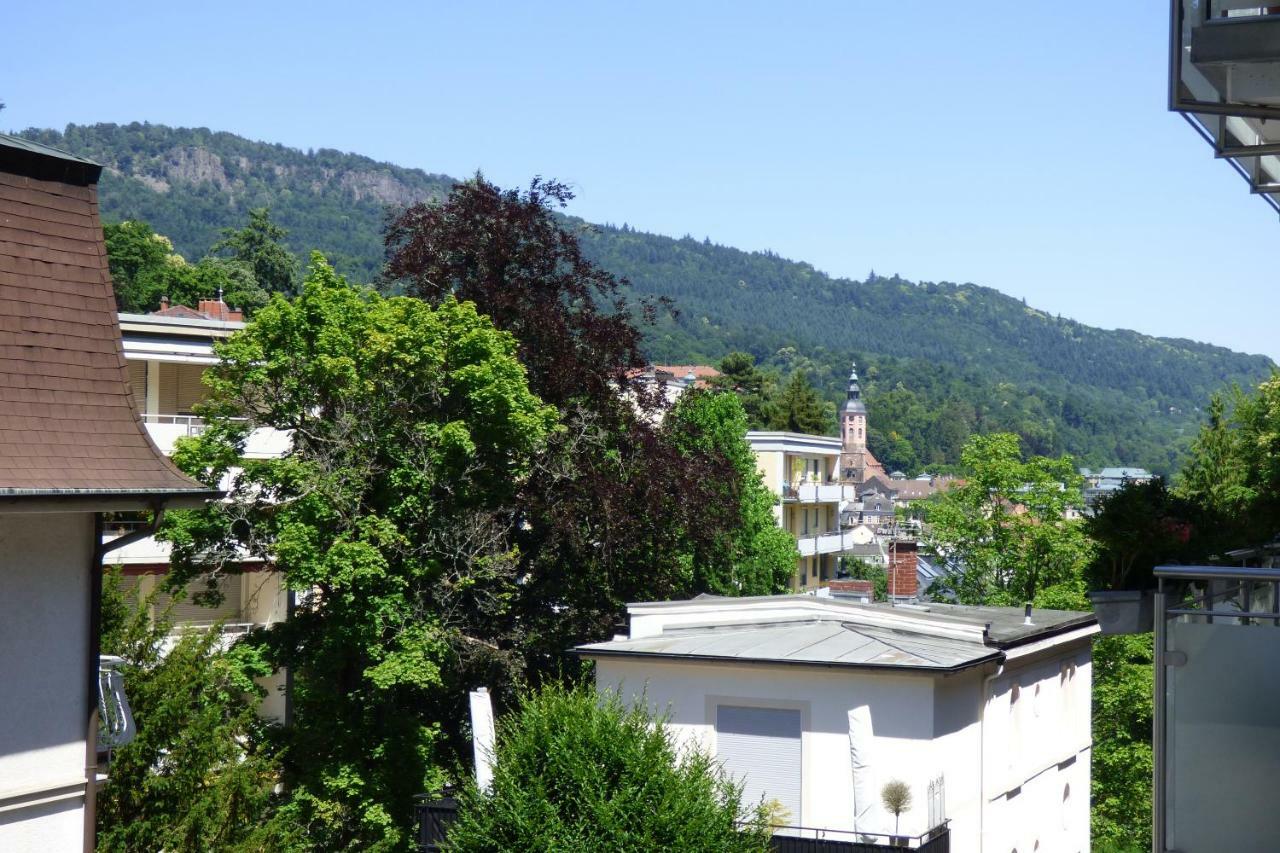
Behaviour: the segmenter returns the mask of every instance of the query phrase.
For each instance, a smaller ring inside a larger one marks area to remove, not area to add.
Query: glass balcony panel
[[[1275,622],[1217,615],[1177,617],[1168,623],[1168,644],[1174,664],[1185,654],[1185,663],[1168,666],[1166,734],[1166,849],[1192,853],[1204,851],[1272,849],[1280,835],[1280,810],[1274,807],[1274,779],[1280,763],[1280,689],[1280,635],[1273,628]],[[1245,592],[1250,608],[1266,603],[1255,612],[1272,609],[1262,596]]]

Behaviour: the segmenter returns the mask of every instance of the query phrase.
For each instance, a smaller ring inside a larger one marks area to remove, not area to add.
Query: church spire
[[[856,362],[853,362],[848,382],[847,399],[843,409],[844,412],[866,413],[865,403],[861,400],[861,393],[856,366]]]

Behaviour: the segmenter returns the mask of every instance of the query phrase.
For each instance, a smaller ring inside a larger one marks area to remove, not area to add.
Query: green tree
[[[590,687],[571,689],[549,686],[539,693],[525,696],[520,710],[500,724],[493,787],[488,794],[471,785],[461,794],[458,818],[450,830],[445,849],[459,853],[506,851],[590,850],[602,853],[630,853],[634,851],[766,851],[769,846],[763,813],[742,802],[741,789],[725,776],[713,758],[701,751],[679,749],[667,724],[639,707],[627,708],[614,691],[600,696]]]
[[[1095,641],[1093,651],[1093,720],[1094,742],[1092,768],[1092,836],[1094,849],[1140,853],[1151,850],[1153,670],[1153,639],[1151,634],[1100,637]]]
[[[168,297],[173,304],[196,307],[201,299],[211,299],[220,296],[229,304],[250,314],[266,302],[267,294],[260,285],[251,267],[239,260],[207,257],[194,265],[175,252],[169,239],[154,232],[150,226],[140,220],[103,225],[109,264],[119,310],[143,314],[160,308],[162,297]]]
[[[762,371],[756,366],[754,357],[747,353],[731,352],[722,359],[718,366],[721,375],[710,381],[713,387],[734,391],[740,399],[751,429],[767,429],[776,418],[776,395],[772,376]]]
[[[1056,592],[1078,600],[1083,591],[1082,572],[1093,552],[1080,518],[1069,518],[1070,511],[1082,508],[1081,481],[1069,456],[1051,459],[1034,455],[1024,461],[1016,434],[973,436],[966,445],[962,457],[964,481],[918,505],[924,511],[930,548],[955,568],[948,581],[962,602],[1012,605],[1036,600],[1060,584],[1068,588]]]
[[[221,636],[217,630],[184,633],[165,651],[166,637],[173,626],[163,610],[152,620],[146,600],[130,603],[122,593],[118,569],[104,578],[102,605],[102,652],[124,658],[124,680],[137,730],[134,740],[111,753],[109,778],[97,799],[97,849],[105,851],[169,850],[194,851],[238,848],[259,849],[266,839],[257,835],[260,822],[272,806],[272,788],[279,779],[266,725],[254,713],[261,690],[251,678],[267,671],[248,647],[219,651]]]
[[[259,285],[269,293],[291,294],[296,290],[298,271],[298,261],[284,244],[289,232],[271,221],[269,208],[250,209],[248,224],[239,229],[224,229],[220,240],[210,248],[210,254],[229,253],[230,257],[247,266],[253,273]]]
[[[834,432],[835,426],[833,407],[819,396],[810,383],[806,370],[797,370],[791,377],[779,396],[771,428],[807,434],[826,435]]]
[[[292,675],[292,725],[283,731],[285,792],[271,824],[281,834],[297,833],[310,849],[399,849],[407,843],[411,796],[443,781],[442,733],[454,732],[466,686],[511,666],[510,653],[498,647],[492,630],[517,588],[508,538],[516,519],[509,498],[529,472],[533,452],[555,425],[555,412],[530,393],[511,336],[498,331],[469,304],[446,299],[437,306],[350,286],[316,254],[301,295],[292,303],[277,294],[245,330],[218,347],[220,361],[205,374],[211,397],[202,410],[208,430],[177,448],[175,462],[210,485],[229,477],[228,500],[199,512],[175,515],[166,532],[174,543],[174,565],[185,572],[233,570],[246,554],[272,563],[301,601],[290,618],[255,635],[251,643],[274,668],[288,667]],[[282,459],[244,460],[244,441],[254,425],[291,431],[292,447]]]
[[[696,588],[721,595],[766,595],[784,591],[795,569],[799,555],[794,537],[777,525],[773,512],[776,499],[765,486],[750,445],[746,442],[747,418],[738,397],[731,393],[694,390],[684,393],[664,420],[663,433],[684,455],[710,456],[719,461],[720,476],[716,480],[723,504],[736,504],[739,523],[725,529],[719,539],[688,554]]]
[[[166,238],[158,234],[146,223],[137,221],[104,224],[104,236],[108,254],[108,265],[114,287],[117,305],[121,311],[137,313],[150,311],[159,306],[161,298],[167,291],[170,276],[175,268],[185,266],[187,262],[174,251],[172,243]]]
[[[535,180],[527,190],[504,190],[479,177],[457,184],[443,201],[414,205],[393,221],[387,233],[387,272],[396,286],[432,304],[450,298],[472,301],[497,327],[515,336],[532,391],[559,410],[562,427],[536,459],[537,475],[511,487],[522,518],[514,533],[520,583],[505,629],[527,663],[529,678],[555,677],[578,666],[564,651],[576,643],[610,636],[628,601],[682,598],[700,593],[690,554],[711,554],[744,523],[741,498],[721,486],[726,466],[717,454],[675,445],[658,425],[667,404],[661,393],[637,380],[645,364],[642,329],[652,328],[667,306],[661,302],[635,304],[627,299],[627,285],[583,256],[583,229],[558,213],[573,195],[562,183]]]

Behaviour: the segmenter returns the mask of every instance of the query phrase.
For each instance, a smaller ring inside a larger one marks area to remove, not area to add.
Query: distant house
[[[101,166],[58,150],[0,134],[0,806],[0,851],[79,851],[93,848],[95,791],[104,777],[99,769],[99,706],[108,710],[108,736],[121,737],[127,732],[114,678],[101,676],[98,640],[103,554],[132,538],[106,539],[107,514],[146,511],[153,517],[169,509],[194,507],[217,495],[180,473],[158,450],[144,430],[130,392],[97,205],[96,185]]]
[[[712,367],[704,365],[651,365],[645,368],[631,371],[629,376],[635,383],[651,392],[658,392],[667,405],[671,405],[688,390],[695,388],[708,388],[711,380],[721,375],[719,371]],[[662,414],[660,410],[651,417],[656,421],[661,420]]]
[[[1080,471],[1084,479],[1083,495],[1086,509],[1093,510],[1100,503],[1128,484],[1140,484],[1149,482],[1154,479],[1154,475],[1146,469],[1134,467],[1107,467],[1095,472],[1087,468]]]
[[[629,605],[630,632],[611,641],[580,646],[576,652],[595,663],[596,686],[667,711],[678,739],[711,752],[742,785],[748,802],[776,801],[786,816],[779,834],[834,841],[886,843],[896,827],[880,803],[880,787],[893,778],[907,783],[913,798],[897,833],[923,843],[947,833],[951,851],[1085,850],[1089,848],[1091,639],[1098,629],[1092,613],[1041,611],[936,604],[901,607],[853,602],[867,593],[865,583],[836,583],[845,600],[805,595],[731,599],[703,596],[692,600]]]

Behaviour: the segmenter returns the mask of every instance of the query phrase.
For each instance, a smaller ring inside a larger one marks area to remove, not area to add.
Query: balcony
[[[152,439],[164,455],[171,455],[177,439],[199,435],[205,428],[204,421],[198,416],[186,414],[162,414],[148,413],[142,415],[143,422]],[[283,456],[290,449],[291,439],[289,432],[269,427],[260,427],[253,430],[246,440],[245,458],[277,458]]]
[[[854,487],[832,480],[821,482],[814,480],[783,483],[782,493],[784,500],[788,502],[811,503],[838,503],[855,499]]]
[[[927,853],[950,853],[949,828],[945,822],[921,836],[892,836],[883,834],[788,826],[776,826],[770,845],[774,853],[879,853],[883,851],[915,850]]]
[[[1183,114],[1201,136],[1214,147],[1216,157],[1227,160],[1249,184],[1253,193],[1261,196],[1272,208],[1280,209],[1280,129],[1275,119],[1280,118],[1280,16],[1274,7],[1241,0],[1173,0],[1170,31],[1169,108]]]
[[[841,553],[852,548],[855,543],[852,532],[844,530],[835,530],[827,532],[797,534],[797,544],[801,557],[808,557],[817,555]]]

